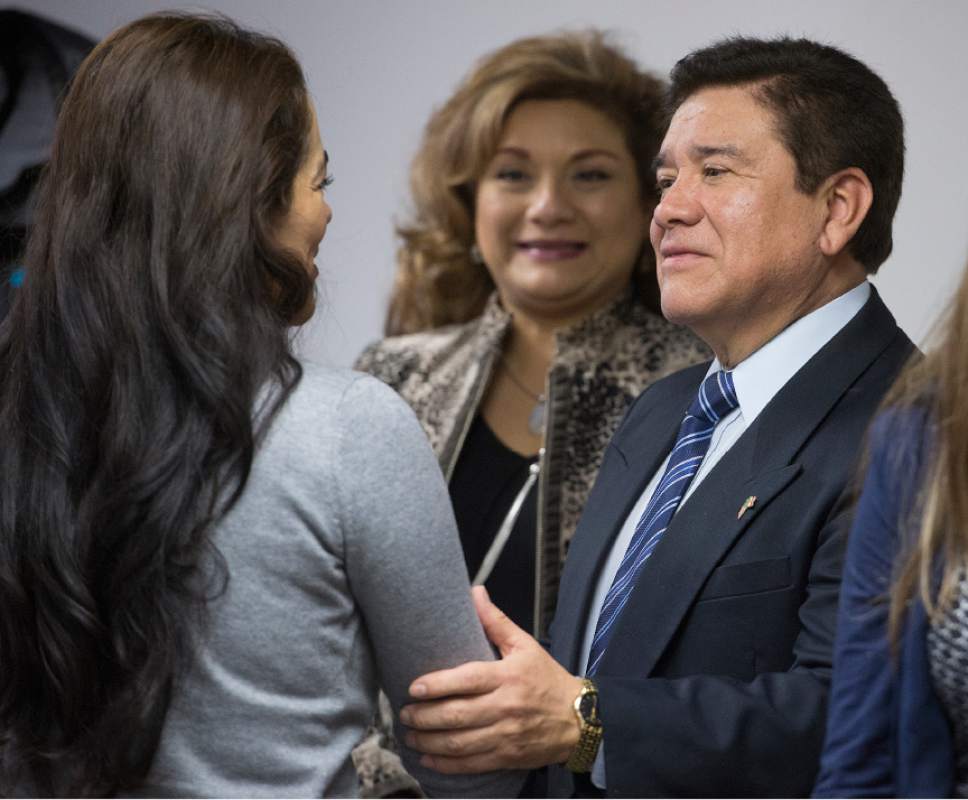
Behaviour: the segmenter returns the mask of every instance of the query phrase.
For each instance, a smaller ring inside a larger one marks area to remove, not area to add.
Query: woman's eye
[[[520,182],[526,179],[527,175],[523,170],[515,168],[507,168],[503,169],[499,169],[494,176],[499,180],[509,182]]]
[[[331,174],[329,174],[315,187],[316,191],[321,191],[327,188],[333,184],[334,180],[334,176]]]
[[[580,181],[592,183],[606,181],[611,178],[611,174],[602,169],[587,169],[577,172],[575,177]]]

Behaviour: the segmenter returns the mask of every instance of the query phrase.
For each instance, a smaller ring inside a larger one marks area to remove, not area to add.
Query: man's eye
[[[673,185],[675,178],[668,176],[656,178],[656,189],[660,197],[663,195],[665,191]]]
[[[716,166],[710,166],[708,165],[703,168],[703,174],[707,177],[717,177],[724,174],[728,171],[724,168]]]

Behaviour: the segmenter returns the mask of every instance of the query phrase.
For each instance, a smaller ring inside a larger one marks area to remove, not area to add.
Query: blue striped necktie
[[[607,646],[615,623],[625,606],[642,568],[663,536],[706,453],[714,430],[720,419],[738,406],[731,372],[720,371],[707,377],[701,386],[681,425],[665,471],[637,524],[629,545],[601,608],[590,650],[586,675],[595,675]]]

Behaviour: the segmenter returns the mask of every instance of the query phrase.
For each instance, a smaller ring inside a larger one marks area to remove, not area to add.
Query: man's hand
[[[488,637],[498,648],[503,659],[493,662],[471,662],[452,669],[433,672],[418,678],[410,685],[411,696],[424,702],[407,705],[401,711],[401,721],[411,729],[405,743],[425,754],[420,763],[443,773],[470,773],[512,768],[533,768],[566,761],[579,739],[579,725],[572,705],[581,690],[581,681],[564,670],[534,639],[518,627],[492,603],[483,587],[472,589],[476,609]]]

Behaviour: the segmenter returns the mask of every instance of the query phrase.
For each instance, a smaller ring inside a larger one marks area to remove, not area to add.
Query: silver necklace
[[[506,373],[515,386],[535,402],[528,418],[528,429],[534,436],[542,436],[545,430],[546,412],[546,399],[544,394],[536,394],[526,386],[513,371],[503,353],[500,353],[500,358]]]

